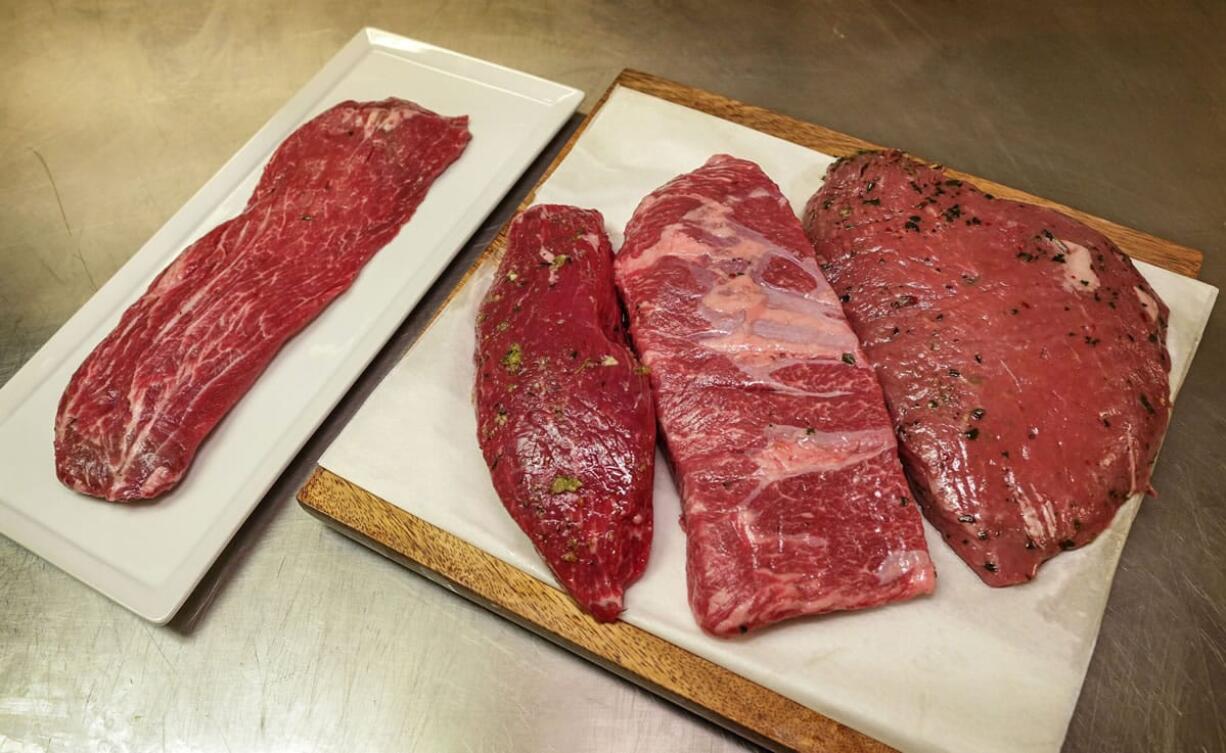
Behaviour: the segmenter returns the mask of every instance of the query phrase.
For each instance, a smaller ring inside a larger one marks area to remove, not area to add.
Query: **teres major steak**
[[[818,257],[881,380],[898,434],[905,466],[919,493],[924,512],[962,559],[990,586],[1007,586],[1032,579],[1041,563],[1060,552],[1089,543],[1109,524],[1123,501],[1148,488],[1152,466],[1171,411],[1166,346],[1167,308],[1126,257],[1107,237],[1054,210],[994,197],[898,152],[877,152],[840,160],[829,169],[824,186],[809,200],[803,221]]]
[[[478,439],[495,488],[505,506],[565,588],[584,609],[601,621],[613,621],[622,610],[624,590],[641,575],[647,563],[652,537],[652,496],[655,449],[655,421],[648,379],[627,344],[613,279],[611,247],[599,212],[560,205],[538,205],[516,217],[509,229],[505,254],[478,313],[475,398],[478,423]]]
[[[935,584],[918,510],[911,503],[881,391],[833,292],[820,273],[799,222],[775,184],[753,163],[719,154],[693,172],[679,176],[644,199],[630,221],[614,268],[630,315],[632,340],[651,373],[660,422],[682,496],[690,605],[699,624],[713,635],[728,636],[796,616],[867,607],[931,592]]]
[[[242,213],[217,226],[182,252],[157,278],[78,368],[60,400],[55,426],[56,472],[62,483],[80,492],[118,502],[154,498],[175,486],[191,463],[200,444],[260,375],[285,342],[309,323],[354,281],[364,264],[396,235],[413,214],[433,182],[464,150],[470,138],[466,117],[443,117],[408,101],[389,99],[378,102],[341,102],[300,127],[277,148]]]

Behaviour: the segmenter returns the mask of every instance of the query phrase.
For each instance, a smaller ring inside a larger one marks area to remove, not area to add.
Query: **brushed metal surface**
[[[1017,4],[681,3],[394,3],[371,0],[268,2],[53,2],[0,4],[0,384],[359,27],[374,25],[572,84],[596,97],[623,66],[633,66],[917,153],[1207,251],[1202,280],[1226,285],[1226,5],[1218,3]],[[531,182],[521,183],[284,475],[170,628],[152,627],[0,537],[0,751],[580,751],[740,751],[748,745],[364,549],[309,518],[291,499],[320,452],[410,340],[423,318],[504,219]],[[1226,307],[1218,307],[1184,389],[1154,481],[1162,496],[1144,505],[1124,553],[1096,652],[1065,747],[1069,753],[1226,751],[1226,488],[1222,444],[1226,437]]]

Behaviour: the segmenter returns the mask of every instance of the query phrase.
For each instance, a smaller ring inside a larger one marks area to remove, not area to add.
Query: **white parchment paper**
[[[1095,544],[1051,560],[1033,583],[1002,590],[985,587],[926,524],[926,535],[940,579],[933,597],[867,611],[791,621],[758,634],[727,641],[705,636],[692,620],[685,594],[684,535],[678,524],[679,499],[662,461],[655,482],[655,536],[647,573],[628,593],[625,620],[903,751],[987,753],[994,751],[1046,752],[1059,750],[1092,653],[1115,568],[1139,501],[1131,500]],[[453,301],[368,400],[320,461],[323,466],[427,521],[550,583],[552,576],[498,501],[480,454],[471,399],[475,311],[494,267],[489,263]],[[720,151],[757,161],[780,186],[798,212],[818,185],[832,158],[755,131],[627,89],[618,89],[537,196],[537,202],[564,202],[602,210],[615,248],[621,244],[621,231],[641,197],[676,175],[697,167]],[[1171,308],[1169,346],[1173,362],[1172,391],[1181,385],[1218,291],[1210,286],[1141,263],[1140,269]]]

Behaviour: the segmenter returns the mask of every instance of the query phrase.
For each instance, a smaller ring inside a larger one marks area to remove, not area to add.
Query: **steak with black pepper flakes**
[[[963,560],[990,586],[1008,586],[1032,579],[1043,562],[1065,550],[1088,544],[1109,525],[1119,507],[1135,493],[1145,492],[1171,409],[1166,342],[1168,309],[1123,253],[1104,235],[1052,209],[996,198],[898,152],[874,152],[840,160],[829,169],[824,186],[809,200],[803,221],[818,258],[880,378],[898,435],[905,467],[929,519]]]

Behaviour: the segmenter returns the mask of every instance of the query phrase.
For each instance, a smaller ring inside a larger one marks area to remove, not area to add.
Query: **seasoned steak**
[[[1123,253],[1107,237],[1052,209],[996,198],[898,152],[880,152],[840,160],[829,169],[824,186],[809,200],[803,221],[818,258],[880,378],[900,441],[903,460],[928,518],[963,560],[990,586],[1008,586],[1032,579],[1045,559],[1094,540],[1130,496],[1148,489],[1152,466],[1170,414],[1169,356],[1165,347],[1168,309]]]
[[[881,391],[833,292],[817,268],[799,222],[775,184],[753,163],[720,154],[696,171],[676,178],[644,199],[630,220],[616,264],[617,281],[629,310],[633,342],[651,373],[660,422],[682,495],[690,605],[700,626],[714,635],[729,636],[792,617],[873,606],[931,592],[935,580],[916,506],[911,503]]]
[[[529,537],[556,577],[582,608],[601,621],[614,621],[622,610],[624,590],[645,570],[651,544],[655,438],[655,421],[648,379],[628,346],[613,282],[612,253],[600,212],[559,205],[539,205],[526,210],[510,225],[506,251],[478,314],[475,394],[479,441],[495,487],[508,512]]]
[[[465,117],[443,117],[410,102],[391,98],[380,102],[338,104],[299,128],[275,151],[245,209],[185,249],[157,278],[78,368],[62,397],[55,422],[56,473],[63,483],[77,491],[115,501],[154,498],[175,486],[190,464],[200,444],[260,375],[285,342],[310,322],[352,283],[365,263],[397,234],[413,214],[435,178],[463,152],[470,138]]]

